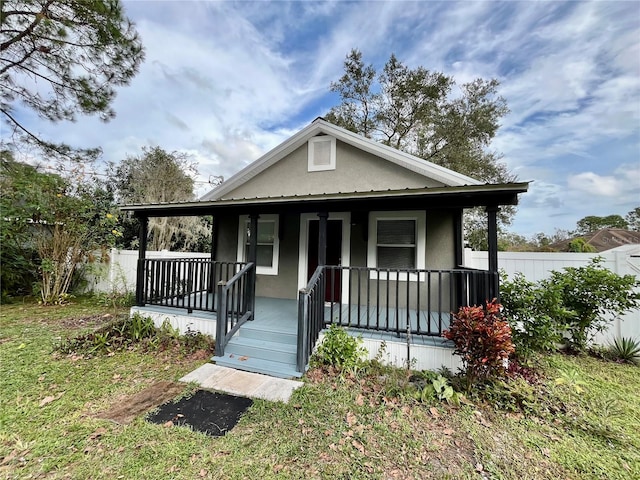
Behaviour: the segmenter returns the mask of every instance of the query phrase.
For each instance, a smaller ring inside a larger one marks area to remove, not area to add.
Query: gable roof
[[[427,178],[431,178],[447,186],[454,187],[469,185],[482,185],[482,182],[449,169],[424,160],[332,124],[319,117],[309,125],[228,179],[219,186],[202,196],[200,200],[206,201],[222,199],[228,193],[236,189],[288,155],[312,138],[323,134],[332,136],[341,141]]]
[[[640,232],[622,229],[605,228],[589,234],[577,236],[551,244],[549,247],[562,251],[568,250],[570,242],[578,238],[584,239],[586,243],[594,247],[597,253],[606,251],[620,246],[629,245],[640,244]]]

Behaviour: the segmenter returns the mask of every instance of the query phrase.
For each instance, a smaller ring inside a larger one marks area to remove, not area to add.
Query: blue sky
[[[117,161],[149,144],[188,153],[199,166],[200,193],[206,192],[209,175],[231,175],[337,104],[337,97],[329,92],[329,84],[341,75],[345,56],[354,47],[362,51],[365,61],[380,68],[392,53],[412,68],[419,65],[453,76],[459,84],[479,77],[500,79],[500,94],[506,98],[510,109],[492,146],[521,181],[533,181],[529,193],[523,196],[511,231],[524,235],[573,228],[577,220],[587,215],[625,214],[640,203],[640,2],[315,2],[179,2],[126,0],[126,12],[134,21],[146,47],[147,59],[131,85],[120,90],[114,105],[118,117],[107,124],[86,117],[73,124],[48,124],[25,111],[20,116],[33,131],[80,146],[102,146],[105,160]]]

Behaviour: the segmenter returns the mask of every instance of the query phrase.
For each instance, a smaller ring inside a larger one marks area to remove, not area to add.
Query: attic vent
[[[322,136],[311,138],[308,143],[308,171],[315,171],[336,170],[336,139],[329,136]]]

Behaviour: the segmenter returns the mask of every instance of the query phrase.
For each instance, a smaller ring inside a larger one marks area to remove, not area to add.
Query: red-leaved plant
[[[511,336],[511,328],[501,315],[501,305],[495,300],[487,302],[486,306],[461,307],[457,314],[454,314],[450,328],[443,332],[444,337],[454,342],[455,348],[454,353],[461,356],[469,385],[478,380],[484,380],[505,375],[507,359],[515,350]]]

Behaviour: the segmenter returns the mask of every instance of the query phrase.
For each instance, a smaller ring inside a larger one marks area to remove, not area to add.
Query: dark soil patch
[[[78,318],[67,318],[55,321],[67,330],[86,329],[93,329],[105,326],[116,318],[114,315],[108,313],[106,314],[99,314]]]
[[[128,424],[140,415],[179,395],[185,389],[185,385],[166,381],[156,383],[145,389],[133,395],[122,397],[118,399],[114,402],[117,406],[107,411],[95,415],[96,417],[111,420],[119,424]]]
[[[147,420],[153,423],[169,426],[189,426],[194,430],[213,436],[222,436],[236,425],[242,415],[253,403],[251,399],[220,393],[198,390],[191,397],[182,399],[175,403],[167,403],[161,406],[157,412],[148,415]]]

